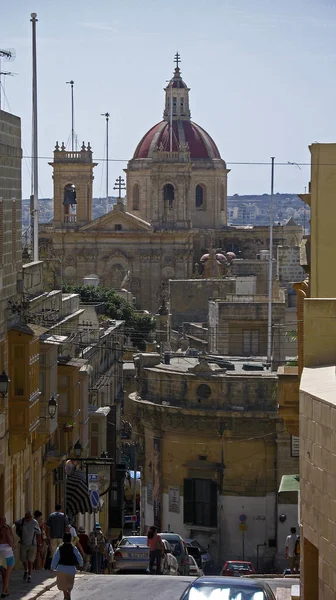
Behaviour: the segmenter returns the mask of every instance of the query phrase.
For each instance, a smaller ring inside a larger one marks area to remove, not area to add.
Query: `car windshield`
[[[123,538],[120,543],[120,546],[128,546],[132,545],[141,546],[147,546],[147,538],[144,536],[129,536],[131,537]]]
[[[239,570],[252,571],[251,565],[244,563],[228,563],[227,568],[229,570]]]
[[[189,591],[185,599],[186,600],[267,600],[266,596],[263,590],[251,587],[245,587],[238,585],[224,583],[222,584],[195,584]]]

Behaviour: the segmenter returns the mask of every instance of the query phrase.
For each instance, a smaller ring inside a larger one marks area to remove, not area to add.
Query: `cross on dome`
[[[179,66],[179,62],[181,62],[181,57],[177,51],[174,58],[174,62],[176,63],[176,67],[178,70]]]

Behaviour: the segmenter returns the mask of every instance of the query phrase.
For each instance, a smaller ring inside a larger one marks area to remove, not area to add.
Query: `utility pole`
[[[273,212],[274,190],[274,163],[275,157],[271,157],[271,189],[270,212],[270,218],[269,241],[269,258],[268,281],[268,324],[267,347],[267,364],[271,366],[272,354],[272,306],[273,292],[272,288],[273,254]]]
[[[108,203],[109,199],[108,190],[108,181],[109,173],[108,169],[109,165],[109,120],[110,114],[107,112],[100,115],[106,117],[106,213],[108,213]]]
[[[133,515],[136,515],[136,496],[137,476],[137,442],[134,442],[134,471],[133,492]],[[133,520],[132,525],[132,531],[135,532],[136,524]]]
[[[74,80],[71,80],[65,83],[70,84],[71,88],[71,149],[73,153],[74,151],[75,140],[74,121]]]
[[[32,163],[32,212],[33,234],[33,258],[34,262],[38,261],[38,148],[37,125],[37,60],[36,37],[36,33],[37,13],[31,13],[32,33],[32,121],[33,125],[32,138],[32,146],[33,150]]]

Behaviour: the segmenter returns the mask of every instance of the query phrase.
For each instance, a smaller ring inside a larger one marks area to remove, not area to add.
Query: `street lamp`
[[[9,383],[10,383],[10,379],[5,371],[3,370],[0,376],[0,393],[3,399],[7,396]]]
[[[82,450],[82,446],[79,440],[78,439],[74,446],[74,449],[75,457],[79,458],[81,456]]]
[[[53,396],[49,399],[48,406],[48,413],[51,420],[55,418],[57,410],[57,404],[56,400],[54,396]]]

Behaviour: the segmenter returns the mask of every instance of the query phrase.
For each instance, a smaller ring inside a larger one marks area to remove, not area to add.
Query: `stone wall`
[[[280,284],[288,288],[292,282],[298,282],[304,280],[306,277],[305,271],[300,264],[300,246],[277,246],[277,255],[278,275]]]
[[[169,281],[170,297],[170,311],[172,314],[172,328],[175,329],[182,325],[183,322],[207,322],[208,318],[208,302],[210,298],[223,298],[228,293],[234,293],[236,284],[234,278],[228,278],[224,279],[204,279],[172,280]]]

